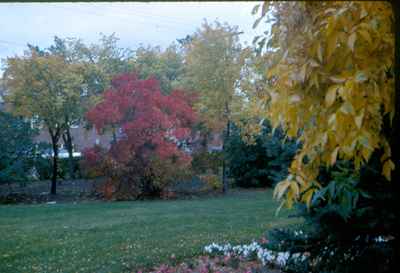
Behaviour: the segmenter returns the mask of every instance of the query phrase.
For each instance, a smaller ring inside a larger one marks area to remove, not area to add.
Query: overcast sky
[[[239,30],[244,31],[241,37],[241,41],[251,42],[254,36],[263,29],[253,30],[252,25],[256,18],[251,15],[251,10],[257,2],[169,2],[112,3],[0,3],[0,59],[17,54],[22,54],[28,43],[47,48],[52,42],[55,35],[63,38],[68,37],[82,38],[86,43],[97,42],[100,32],[108,35],[114,33],[120,38],[119,45],[122,47],[137,48],[140,44],[166,47],[178,38],[182,38],[194,32],[201,24],[204,19],[210,21],[217,20],[239,26]]]

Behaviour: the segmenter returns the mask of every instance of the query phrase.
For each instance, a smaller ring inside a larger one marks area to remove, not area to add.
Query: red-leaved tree
[[[127,198],[138,197],[144,195],[151,195],[160,194],[163,188],[190,164],[192,158],[184,151],[191,134],[191,129],[196,119],[195,114],[191,106],[191,98],[185,92],[178,90],[173,91],[170,95],[162,95],[158,81],[154,78],[143,80],[139,79],[135,73],[128,73],[116,77],[112,80],[111,89],[104,91],[103,100],[87,113],[87,120],[96,126],[97,131],[101,133],[109,129],[114,130],[114,139],[109,150],[100,161],[95,149],[86,150],[84,154],[87,161],[95,160],[97,165],[101,161],[104,166],[102,166],[113,188],[112,192]]]

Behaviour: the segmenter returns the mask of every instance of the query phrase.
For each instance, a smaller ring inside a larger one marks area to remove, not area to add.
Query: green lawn
[[[201,254],[203,245],[213,242],[223,242],[242,243],[257,239],[269,228],[288,224],[297,220],[287,217],[287,213],[283,212],[277,217],[275,216],[276,202],[271,199],[271,192],[244,191],[239,193],[233,193],[227,196],[192,200],[163,201],[111,202],[92,202],[75,204],[35,205],[20,205],[0,206],[0,273],[31,272],[128,272],[136,268],[153,266],[166,261],[173,253],[179,260]]]

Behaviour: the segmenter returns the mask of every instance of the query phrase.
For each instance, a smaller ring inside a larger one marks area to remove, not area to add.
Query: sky
[[[40,47],[47,47],[51,45],[55,35],[62,38],[73,37],[80,38],[87,43],[97,42],[101,33],[108,35],[115,33],[119,40],[120,47],[135,49],[140,45],[148,45],[166,47],[176,40],[194,32],[205,19],[210,22],[216,20],[239,26],[239,30],[245,32],[239,37],[242,43],[246,42],[250,44],[253,38],[264,30],[259,26],[257,30],[251,29],[256,17],[251,14],[251,10],[258,2],[138,2],[123,3],[112,2],[108,3],[0,3],[0,60],[8,56],[21,55],[29,42]]]

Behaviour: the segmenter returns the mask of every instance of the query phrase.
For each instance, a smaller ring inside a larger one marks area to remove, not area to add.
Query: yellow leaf
[[[332,153],[331,152],[331,157],[330,161],[331,165],[334,165],[336,162],[339,149],[339,147],[336,147]]]
[[[294,194],[296,198],[300,195],[300,192],[298,184],[294,181],[292,181],[290,185],[290,188]]]
[[[337,33],[332,33],[327,39],[327,44],[326,53],[328,60],[330,57],[333,53],[337,45]]]
[[[276,185],[276,186],[274,190],[274,198],[277,198],[275,199],[280,200],[285,193],[287,189],[290,185],[291,182],[287,180],[285,180],[280,182]]]
[[[266,74],[267,78],[271,78],[273,76],[277,73],[277,66],[274,66],[274,67],[268,70]]]
[[[303,82],[304,82],[306,78],[306,64],[304,64],[301,69],[300,72],[299,77],[302,83]]]
[[[364,115],[364,112],[363,109],[359,115],[355,117],[355,122],[356,126],[360,129],[361,128]]]
[[[333,127],[336,123],[336,115],[335,113],[331,115],[328,120],[328,125],[332,126],[333,124]]]
[[[305,186],[306,184],[306,183],[303,178],[299,175],[297,175],[296,178],[296,180],[300,185]]]
[[[361,29],[362,30],[358,30],[358,32],[370,45],[372,42],[372,40],[370,34],[369,35],[368,31]]]
[[[317,61],[316,61],[313,59],[312,58],[309,62],[310,66],[313,67],[319,67],[320,66]]]
[[[345,101],[341,107],[340,106],[340,111],[346,114],[354,114],[354,109],[351,103],[347,101],[346,102]]]
[[[321,63],[323,62],[322,49],[321,45],[322,44],[318,43],[317,54],[318,59],[320,62]]]
[[[395,169],[395,166],[393,162],[390,159],[386,161],[383,166],[382,173],[386,178],[386,179],[390,181],[391,179],[391,171]]]
[[[333,16],[331,16],[328,18],[328,22],[326,32],[328,36],[333,32],[335,28],[336,22]]]
[[[289,102],[292,103],[298,102],[302,100],[301,99],[300,96],[296,95],[293,95],[289,98]]]
[[[366,162],[368,161],[371,154],[371,151],[367,148],[363,148],[361,151],[361,153],[363,158]]]
[[[307,204],[307,207],[310,207],[312,198],[313,196],[314,190],[310,189],[309,190],[305,192],[302,198],[305,203]]]
[[[338,77],[332,76],[328,78],[335,83],[343,83],[347,80],[346,79],[345,77]]]
[[[328,134],[325,132],[321,138],[321,143],[322,147],[324,147],[328,141]]]
[[[332,106],[336,99],[336,95],[338,87],[338,85],[334,85],[330,87],[329,87],[325,97],[325,105],[328,107]]]
[[[354,51],[354,45],[357,37],[356,36],[356,32],[354,32],[349,36],[347,44],[351,51]]]
[[[287,193],[286,200],[286,204],[288,208],[292,208],[294,199],[293,194],[293,192],[292,191],[288,191]]]

